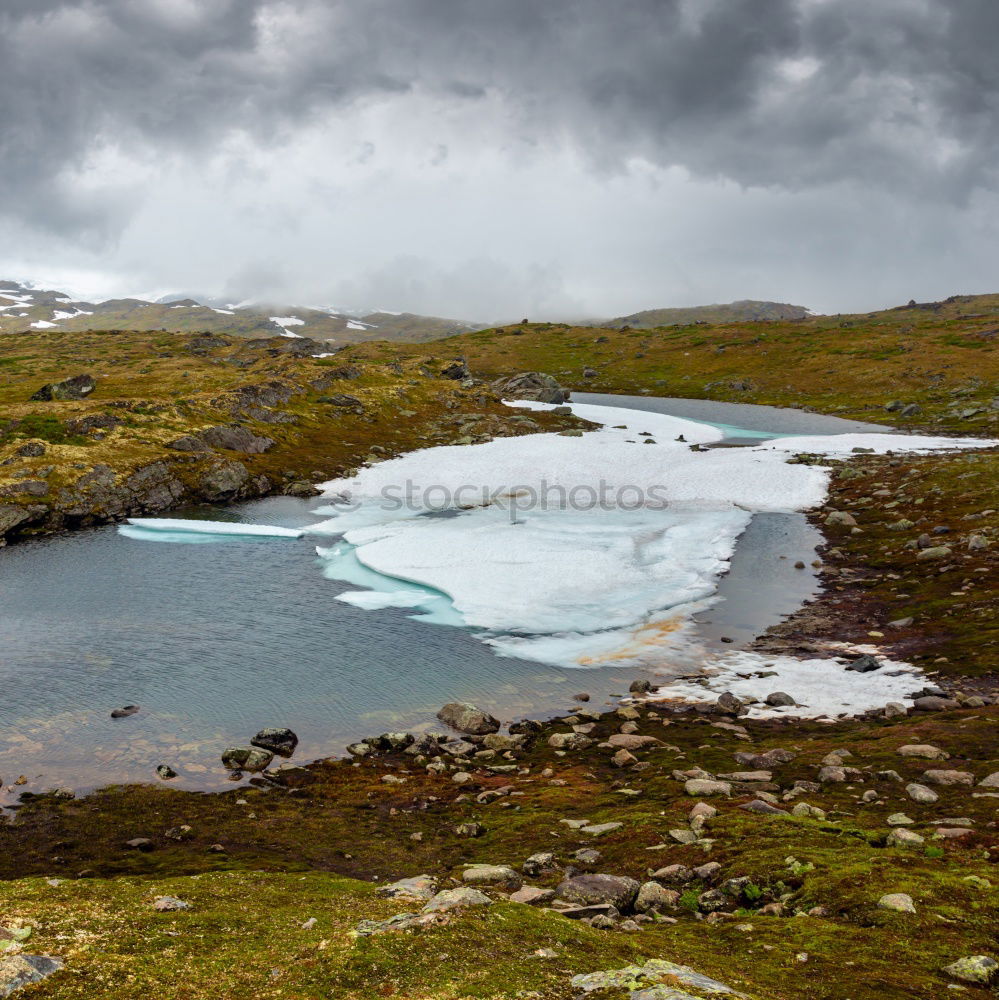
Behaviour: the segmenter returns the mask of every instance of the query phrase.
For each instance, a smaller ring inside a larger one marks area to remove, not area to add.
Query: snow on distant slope
[[[287,327],[304,325],[304,320],[294,316],[279,317],[277,316],[273,316],[269,317],[269,321],[282,328],[282,336],[300,338],[301,335],[290,331]]]

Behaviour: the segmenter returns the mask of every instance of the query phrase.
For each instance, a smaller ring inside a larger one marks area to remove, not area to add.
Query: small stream
[[[166,762],[181,773],[175,785],[207,790],[231,787],[217,758],[224,745],[245,742],[260,727],[288,725],[300,735],[299,761],[339,753],[347,742],[376,732],[438,725],[433,714],[446,700],[478,701],[506,719],[554,714],[570,705],[573,694],[586,690],[598,707],[626,689],[632,675],[613,668],[575,671],[495,654],[467,630],[415,621],[399,607],[367,612],[333,598],[348,586],[321,578],[312,540],[233,539],[209,545],[149,544],[122,537],[114,525],[20,544],[0,552],[0,780],[0,806],[14,802],[20,792],[62,787],[79,792],[109,783],[155,780],[155,766]],[[709,645],[730,639],[734,649],[794,610],[818,589],[811,563],[820,537],[801,514],[760,514],[738,542],[730,573],[720,581],[719,602],[698,618],[700,634]],[[772,407],[580,393],[573,400],[654,410],[727,427],[727,444],[754,442],[776,434],[829,433],[883,428]],[[192,509],[173,515],[300,527],[316,521],[310,512],[324,501],[277,497],[228,507]],[[129,703],[141,706],[139,714],[113,721],[110,710]],[[28,783],[12,787],[21,774]]]

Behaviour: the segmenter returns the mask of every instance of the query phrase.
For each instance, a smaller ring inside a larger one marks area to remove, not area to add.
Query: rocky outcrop
[[[275,441],[268,437],[256,435],[247,428],[237,424],[212,427],[198,432],[197,436],[207,443],[210,447],[221,448],[251,454],[260,454],[265,452],[275,445]]]
[[[59,382],[44,385],[28,398],[32,401],[54,401],[81,400],[86,398],[96,389],[96,380],[88,374],[80,374]]]
[[[447,703],[437,714],[437,718],[460,732],[476,735],[484,735],[497,732],[500,727],[499,721],[487,713],[473,705],[466,703]]]
[[[516,399],[531,400],[555,404],[565,403],[569,398],[571,392],[560,385],[554,377],[540,372],[526,372],[513,376],[497,380],[491,384],[491,389],[498,395],[505,399]]]
[[[212,464],[208,469],[203,472],[198,481],[199,487],[205,498],[211,501],[217,501],[233,498],[249,480],[249,473],[245,465],[237,461],[231,460],[221,460]]]

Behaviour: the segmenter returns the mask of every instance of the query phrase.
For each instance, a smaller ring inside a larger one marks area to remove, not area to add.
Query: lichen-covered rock
[[[470,906],[489,905],[493,902],[489,897],[479,890],[471,887],[459,887],[438,892],[423,908],[423,913],[445,912]]]
[[[376,891],[378,895],[400,900],[426,902],[432,899],[437,893],[438,880],[432,876],[425,874],[402,879],[390,884],[379,887]]]
[[[57,957],[19,954],[0,957],[0,997],[6,997],[26,986],[39,982],[63,967],[63,961]]]
[[[474,885],[486,885],[499,886],[511,891],[518,889],[522,886],[523,881],[519,874],[511,867],[502,865],[476,864],[463,871],[462,880],[467,883]]]
[[[930,804],[936,802],[939,797],[936,792],[922,784],[913,782],[906,786],[906,792],[913,801],[924,804]]]
[[[703,796],[707,797],[714,796],[730,796],[732,790],[730,782],[708,779],[691,778],[687,780],[684,787],[687,795],[695,797]]]
[[[570,391],[561,386],[554,377],[540,372],[526,372],[492,382],[491,389],[503,399],[523,399],[555,404],[564,403],[569,399]]]
[[[80,374],[58,382],[44,385],[28,398],[32,401],[54,401],[81,400],[86,398],[96,389],[96,380],[88,374]]]
[[[583,995],[603,990],[629,990],[633,998],[644,992],[646,998],[661,998],[665,1000],[706,1000],[720,996],[743,998],[744,994],[739,993],[722,983],[698,973],[690,968],[665,960],[653,959],[640,966],[631,965],[620,969],[577,975],[572,978],[571,985]],[[667,992],[652,992],[657,985],[667,987]],[[688,992],[682,992],[675,988],[678,981]]]
[[[236,424],[211,427],[199,431],[197,436],[206,442],[209,446],[251,454],[260,454],[265,452],[275,445],[275,441],[270,438],[256,435],[246,427]]]
[[[905,893],[890,893],[882,896],[878,902],[878,908],[905,913],[915,913],[916,911],[912,897]]]
[[[953,978],[979,985],[987,985],[999,975],[999,962],[987,955],[976,955],[962,958],[949,965],[944,967],[942,971]]]
[[[497,732],[500,727],[500,722],[488,713],[471,704],[455,702],[444,705],[437,713],[437,718],[458,731],[473,735],[484,735]]]

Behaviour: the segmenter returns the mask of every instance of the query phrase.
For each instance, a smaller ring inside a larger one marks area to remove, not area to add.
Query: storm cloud
[[[242,295],[300,297],[493,318],[505,312],[626,311],[647,306],[747,296],[802,299],[821,308],[876,305],[878,300],[970,290],[995,272],[996,246],[986,220],[996,208],[999,5],[987,0],[620,0],[363,0],[0,0],[0,215],[9,234],[0,264],[10,271],[100,275],[109,287],[169,285]]]

